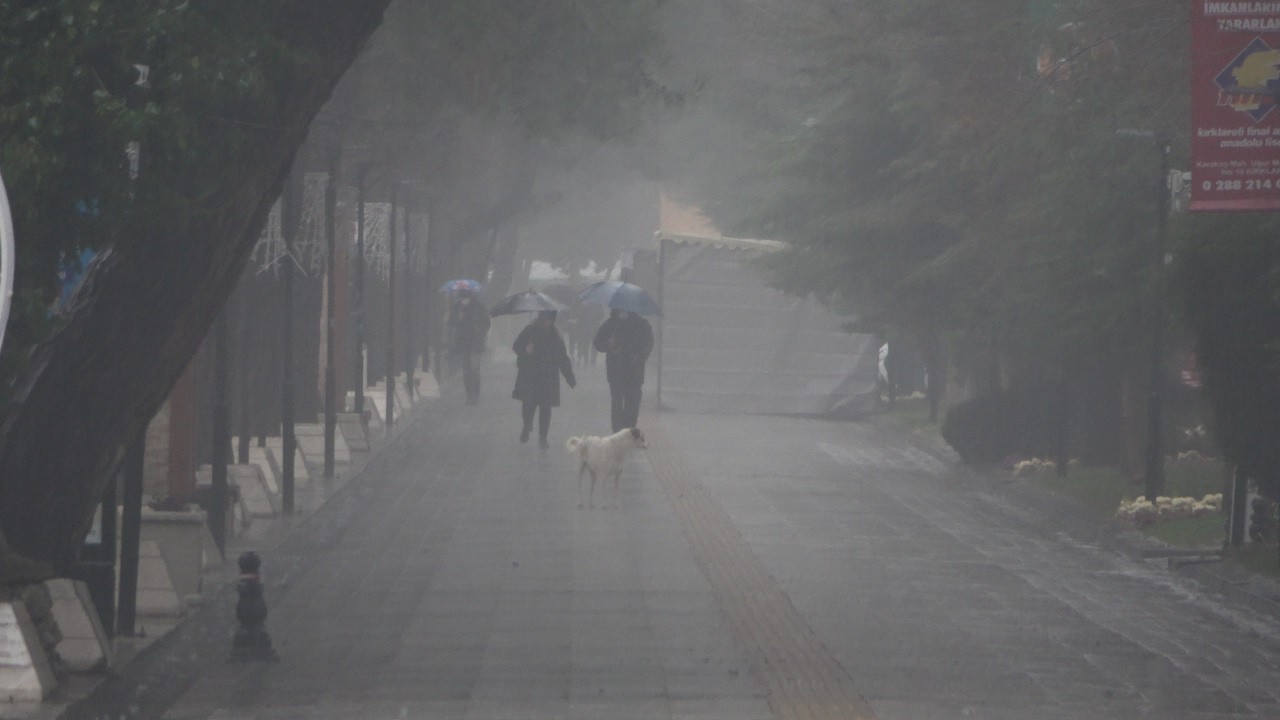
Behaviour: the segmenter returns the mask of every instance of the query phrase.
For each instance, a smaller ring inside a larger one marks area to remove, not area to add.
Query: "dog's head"
[[[633,446],[639,449],[647,449],[647,442],[642,432],[637,428],[630,428],[630,436],[632,440]]]

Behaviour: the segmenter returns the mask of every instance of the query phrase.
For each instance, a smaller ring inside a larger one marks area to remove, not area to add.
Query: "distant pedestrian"
[[[611,399],[611,420],[613,432],[635,427],[638,419],[646,363],[653,346],[653,336],[650,324],[641,315],[624,310],[614,309],[596,333],[593,344],[594,348],[606,355],[606,377],[610,387]]]
[[[471,290],[461,289],[457,293],[448,310],[446,321],[451,359],[462,369],[467,404],[477,404],[480,390],[479,355],[484,352],[486,337],[490,327],[489,312]]]
[[[553,407],[560,405],[560,376],[563,375],[570,388],[576,387],[576,380],[564,341],[555,327],[556,311],[541,311],[535,320],[523,329],[513,344],[513,349],[517,357],[517,375],[512,397],[521,401],[523,426],[520,438],[521,443],[529,442],[535,411],[538,416],[539,444],[544,451],[549,445],[547,439]]]

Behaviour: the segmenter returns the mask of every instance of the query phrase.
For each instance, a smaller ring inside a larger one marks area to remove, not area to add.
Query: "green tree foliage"
[[[470,2],[398,3],[342,91],[343,106],[360,108],[348,118],[346,143],[368,148],[367,156],[394,163],[398,171],[428,179],[437,211],[433,226],[452,257],[470,240],[487,245],[491,230],[530,217],[554,203],[554,194],[538,192],[538,172],[559,155],[558,144],[580,138],[608,140],[632,137],[665,91],[651,76],[651,56],[658,39],[653,18],[659,0],[611,0],[589,3],[560,0],[532,3],[515,0],[482,0]],[[471,253],[481,266],[456,268],[463,274],[479,274],[490,257],[485,252]]]
[[[66,571],[106,484],[119,462],[121,446],[136,439],[201,340],[233,285],[312,117],[380,18],[387,0],[230,0],[214,3],[161,0],[145,3],[58,0],[44,3],[0,2],[0,44],[4,55],[0,91],[0,157],[15,213],[20,301],[13,324],[14,342],[5,343],[6,369],[7,401],[0,416],[0,527],[13,550]],[[73,302],[52,322],[42,320],[52,298],[56,263],[86,247],[103,250]],[[129,173],[124,149],[135,140],[141,146],[141,168],[136,180]],[[0,579],[22,574],[0,542]],[[150,90],[135,91],[137,64],[149,66]]]
[[[1062,383],[1064,378],[1126,372],[1146,340],[1148,309],[1155,296],[1153,251],[1159,159],[1156,137],[1169,137],[1182,159],[1187,45],[1185,7],[1175,3],[1034,2],[948,3],[930,0],[890,3],[817,2],[756,4],[750,11],[718,17],[747,36],[692,61],[710,68],[700,111],[680,128],[708,149],[682,168],[689,194],[726,232],[787,240],[792,249],[771,257],[766,268],[780,288],[817,293],[838,308],[856,311],[862,329],[947,340],[957,372],[984,388]],[[1143,129],[1150,138],[1117,135],[1120,129]]]
[[[1187,320],[1197,339],[1196,348],[1206,394],[1213,409],[1213,430],[1227,458],[1258,483],[1270,498],[1280,497],[1280,378],[1280,235],[1280,223],[1275,216],[1229,215],[1198,218],[1187,229],[1187,247],[1178,264]]]
[[[198,212],[203,205],[218,203],[224,175],[190,170],[211,165],[208,153],[215,145],[231,162],[249,142],[252,124],[271,118],[277,90],[287,81],[288,65],[304,59],[288,57],[289,47],[268,33],[279,3],[229,2],[212,6],[175,0],[152,3],[106,3],[99,0],[64,0],[42,3],[0,2],[0,129],[0,162],[8,187],[18,242],[17,303],[6,355],[10,383],[15,363],[53,327],[45,311],[53,303],[60,261],[129,237],[129,228]],[[136,140],[143,148],[144,173],[131,182],[126,147]],[[139,65],[147,65],[151,91],[138,87]]]
[[[150,3],[61,0],[39,3],[0,1],[0,45],[4,53],[0,92],[0,159],[16,213],[20,300],[5,350],[4,387],[9,392],[0,419],[0,527],[15,553],[67,570],[106,483],[120,462],[120,448],[137,437],[204,336],[237,278],[313,120],[380,21],[390,0],[160,0]],[[652,0],[611,0],[596,3],[453,0],[449,2],[399,2],[360,75],[325,113],[352,141],[369,145],[372,159],[400,158],[407,167],[421,160],[426,181],[460,186],[474,156],[456,151],[485,146],[456,140],[479,124],[515,126],[529,138],[580,128],[599,136],[629,132],[631,105],[652,86],[637,50],[653,41],[642,22]],[[72,304],[50,316],[57,264],[86,248],[102,250]],[[0,541],[0,580],[31,575]],[[124,149],[135,140],[141,147],[141,173],[131,179]],[[150,89],[135,88],[135,64],[149,67]],[[487,209],[506,207],[498,197]]]

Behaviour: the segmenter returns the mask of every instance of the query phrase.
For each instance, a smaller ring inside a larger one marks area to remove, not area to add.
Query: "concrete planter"
[[[142,511],[141,538],[144,544],[154,543],[163,559],[172,590],[181,604],[185,605],[199,600],[202,589],[201,575],[204,559],[204,539],[206,535],[207,514],[202,510],[188,511],[159,511],[144,507]],[[139,613],[148,614],[142,605],[140,596]],[[162,579],[156,578],[155,586],[162,584]],[[140,578],[140,591],[144,584],[144,578]]]

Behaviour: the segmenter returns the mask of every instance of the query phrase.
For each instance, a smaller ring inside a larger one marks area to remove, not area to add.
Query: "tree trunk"
[[[225,190],[207,213],[134,228],[134,234],[102,253],[88,274],[64,325],[33,353],[28,372],[15,386],[14,401],[22,406],[0,425],[0,526],[12,551],[65,572],[74,562],[97,501],[122,460],[124,445],[138,437],[197,348],[232,290],[312,120],[381,18],[389,0],[295,0],[283,4],[278,32],[291,48],[316,59],[297,74],[291,94],[278,99],[275,122],[254,136],[256,146],[243,150],[242,171],[223,178]]]

